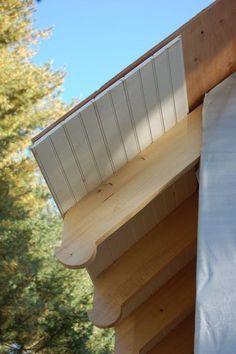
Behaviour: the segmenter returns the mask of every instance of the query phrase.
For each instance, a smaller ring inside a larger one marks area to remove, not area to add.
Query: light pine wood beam
[[[198,209],[198,194],[196,193],[185,201],[173,212],[144,237],[140,240],[124,254],[94,281],[94,295],[93,310],[89,313],[89,317],[96,326],[103,327],[108,327],[113,326],[120,318],[126,316],[160,288],[164,284],[192,259],[196,256],[197,225]]]
[[[159,343],[150,351],[149,350],[148,354],[193,354],[194,350],[194,323],[195,317],[193,312],[192,314],[179,325],[172,331]]]
[[[96,256],[96,252],[97,246],[103,242],[114,232],[142,209],[163,190],[196,164],[199,160],[201,141],[201,125],[202,107],[200,106],[144,151],[98,188],[85,197],[67,212],[64,218],[64,225],[62,245],[56,251],[57,258],[66,266],[72,268],[76,268],[86,266],[93,261]]]
[[[195,303],[195,259],[179,272],[147,301],[143,304],[126,319],[120,323],[115,328],[116,333],[115,348],[115,354],[134,354],[145,353],[155,347],[157,344],[186,318],[193,312]]]

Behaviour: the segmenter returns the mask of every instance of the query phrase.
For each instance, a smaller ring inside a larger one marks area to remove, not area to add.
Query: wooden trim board
[[[103,242],[114,232],[142,209],[163,190],[176,180],[199,161],[201,142],[201,121],[202,109],[200,105],[184,119],[168,132],[110,178],[103,184],[84,198],[67,212],[64,218],[64,225],[62,245],[56,251],[56,255],[60,262],[71,268],[76,268],[89,265],[96,256],[96,252],[97,246]]]

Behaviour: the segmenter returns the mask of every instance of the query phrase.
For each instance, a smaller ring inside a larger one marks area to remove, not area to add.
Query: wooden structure
[[[34,138],[32,149],[64,219],[64,228],[61,246],[55,252],[60,262],[70,268],[86,267],[94,284],[94,297],[93,308],[89,313],[90,320],[100,328],[114,327],[116,334],[115,354],[156,353],[189,354],[193,351],[196,268],[196,255],[198,208],[198,182],[196,177],[201,151],[202,125],[202,103],[205,94],[236,70],[236,2],[229,0],[218,0],[136,61],[67,114]],[[110,135],[114,131],[119,131],[119,140],[116,134]]]

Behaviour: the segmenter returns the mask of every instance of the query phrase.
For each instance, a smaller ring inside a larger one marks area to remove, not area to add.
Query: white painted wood
[[[132,115],[139,144],[141,151],[152,143],[151,133],[145,105],[144,99],[141,86],[141,81],[139,75],[139,70],[131,73],[126,76],[124,80],[124,84],[126,85],[128,95],[128,99],[131,107]]]
[[[96,166],[96,162],[94,161],[94,157],[88,142],[88,138],[86,138],[86,132],[85,132],[82,124],[81,119],[78,113],[64,122],[64,126],[67,132],[68,139],[69,139],[75,155],[78,162],[81,168],[87,189],[89,191],[93,190],[101,181],[101,179]]]
[[[185,83],[183,58],[181,38],[178,37],[133,70],[104,91],[42,137],[35,145],[40,146],[50,137],[53,143],[54,157],[57,161],[52,162],[45,167],[43,163],[38,162],[51,191],[53,187],[50,183],[47,174],[51,175],[52,166],[60,165],[61,173],[74,197],[75,202],[79,201],[87,192],[91,191],[117,171],[129,161],[172,127],[188,113],[188,104]],[[56,187],[53,195],[60,210],[64,213],[69,209],[64,205],[72,205],[67,202],[68,198],[65,193],[66,203],[57,196]],[[46,159],[39,152],[38,147],[37,161]]]
[[[122,167],[127,161],[123,143],[119,127],[116,118],[112,104],[109,92],[97,96],[94,102],[96,104],[99,116],[101,121],[108,145],[114,167],[116,171]]]
[[[110,92],[112,101],[113,103],[117,118],[119,124],[123,142],[128,160],[130,160],[136,156],[138,152],[138,149],[132,124],[128,106],[125,94],[123,83],[121,80],[119,83],[112,88]]]
[[[161,103],[161,107],[163,115],[165,130],[166,131],[173,127],[176,123],[176,116],[175,107],[172,88],[170,68],[167,51],[163,51],[162,53],[155,56],[155,65],[158,83],[159,92]]]
[[[144,96],[151,130],[152,138],[154,141],[161,136],[164,132],[164,128],[162,115],[159,97],[157,90],[155,79],[153,71],[153,67],[152,63],[153,59],[148,59],[140,68],[141,79],[142,83]]]
[[[62,214],[67,210],[74,205],[75,201],[74,197],[65,179],[58,161],[56,157],[49,137],[44,139],[43,143],[35,144],[33,150],[45,179],[48,183],[49,187],[52,192],[54,198]]]
[[[75,158],[72,150],[68,140],[66,134],[65,130],[62,125],[60,127],[54,130],[50,137],[52,143],[56,152],[60,165],[66,180],[77,202],[87,193],[86,188],[84,183],[79,169],[80,167],[77,162]]]
[[[170,67],[171,77],[173,89],[174,98],[177,120],[179,121],[183,118],[188,114],[188,105],[187,92],[185,80],[184,65],[183,59],[182,44],[180,40],[175,42],[169,47],[168,51]]]
[[[103,180],[107,179],[111,174],[112,176],[113,171],[109,157],[107,152],[107,148],[105,144],[101,130],[97,118],[93,105],[89,104],[83,109],[80,112],[87,134],[90,143],[92,148],[93,153],[95,157],[100,174]]]

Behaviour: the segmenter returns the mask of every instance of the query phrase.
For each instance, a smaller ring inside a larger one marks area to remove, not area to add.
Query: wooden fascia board
[[[77,268],[85,266],[92,262],[96,255],[97,246],[103,242],[114,232],[142,209],[163,190],[177,179],[182,174],[193,166],[199,161],[201,144],[201,125],[202,107],[200,106],[157,141],[150,146],[124,167],[96,189],[85,197],[67,212],[64,218],[64,225],[62,245],[56,251],[56,255],[60,262],[70,268]]]
[[[35,137],[33,139],[33,143],[76,111],[127,74],[140,64],[175,38],[181,35],[183,46],[183,53],[185,65],[185,69],[188,100],[190,111],[199,105],[203,101],[204,94],[236,70],[236,28],[235,24],[236,8],[236,1],[228,0],[218,0],[202,11],[161,42],[147,52],[105,84],[91,95],[77,105]]]

